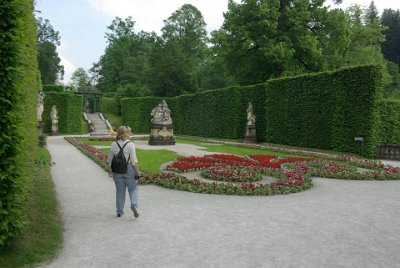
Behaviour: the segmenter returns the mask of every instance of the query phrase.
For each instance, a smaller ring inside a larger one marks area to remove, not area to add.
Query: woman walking
[[[124,208],[126,189],[128,190],[132,210],[135,218],[139,218],[138,207],[138,203],[137,182],[139,178],[139,174],[138,161],[136,155],[135,145],[129,139],[131,133],[130,129],[124,126],[120,126],[117,132],[116,141],[111,144],[108,160],[110,169],[110,176],[112,176],[114,180],[116,188],[116,203],[117,217],[121,217],[124,213]]]

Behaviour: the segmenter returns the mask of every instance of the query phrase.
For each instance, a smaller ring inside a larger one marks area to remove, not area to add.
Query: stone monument
[[[39,141],[38,139],[39,145],[40,147],[44,147],[46,144],[45,136],[43,134],[43,125],[42,116],[44,109],[44,94],[41,90],[37,95],[37,111],[38,129],[38,135]]]
[[[149,145],[175,145],[175,142],[173,134],[173,128],[171,116],[171,112],[165,100],[161,100],[163,101],[153,109],[151,113],[152,118],[151,123],[151,131],[149,141]]]
[[[51,112],[50,116],[51,114],[51,119],[52,123],[51,130],[52,135],[58,135],[58,119],[56,105],[53,105],[52,108]]]
[[[91,113],[90,104],[88,100],[86,100],[85,105],[85,109],[84,109],[86,113]]]
[[[257,143],[256,129],[256,125],[255,124],[256,118],[253,111],[253,107],[250,101],[247,110],[247,117],[246,132],[245,136],[244,143],[251,143],[249,144]]]

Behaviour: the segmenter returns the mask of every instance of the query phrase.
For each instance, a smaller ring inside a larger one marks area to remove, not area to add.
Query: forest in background
[[[335,6],[327,7],[324,0],[242,0],[240,4],[230,0],[221,28],[210,33],[206,32],[206,23],[200,11],[193,5],[185,4],[166,19],[160,35],[153,32],[135,31],[135,22],[132,17],[122,18],[116,17],[109,26],[105,35],[107,46],[104,53],[89,71],[79,67],[72,75],[71,83],[75,88],[94,87],[108,94],[122,97],[155,96],[169,97],[238,85],[250,85],[260,83],[272,78],[284,77],[307,73],[327,71],[355,65],[377,64],[383,67],[384,75],[384,98],[400,98],[400,10],[385,9],[380,13],[373,1],[366,10],[355,4],[344,11]],[[42,64],[46,66],[53,66],[51,72],[59,77],[63,74],[63,69],[54,53],[60,34],[53,29],[48,21],[38,19],[38,37],[44,36],[41,32],[48,33],[48,41],[38,40],[39,54],[39,67],[44,60],[41,42],[50,47],[54,64]],[[43,84],[57,84],[57,76],[47,74],[48,70],[41,70]],[[52,81],[43,79],[50,76]]]

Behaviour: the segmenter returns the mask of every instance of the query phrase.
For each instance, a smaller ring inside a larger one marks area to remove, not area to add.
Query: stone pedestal
[[[254,125],[246,125],[246,132],[245,136],[244,143],[250,144],[254,144],[257,143],[256,128],[256,126]]]
[[[51,135],[53,136],[57,136],[58,134],[58,120],[57,122],[53,122],[52,124],[51,131]]]
[[[149,141],[149,145],[175,145],[175,140],[173,134],[173,128],[172,124],[152,124],[151,129],[151,131]]]
[[[46,145],[46,138],[44,134],[43,133],[43,124],[40,120],[39,122],[38,129],[38,145],[41,147],[45,147]]]

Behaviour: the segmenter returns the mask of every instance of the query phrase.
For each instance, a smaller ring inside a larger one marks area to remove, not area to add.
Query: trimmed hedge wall
[[[59,133],[69,134],[76,133],[81,133],[81,122],[83,107],[83,97],[77,94],[64,92],[46,92],[44,100],[44,110],[42,118],[44,125],[44,132],[51,133],[51,117],[50,115],[52,106],[56,104],[57,110],[57,114],[59,118],[58,127]]]
[[[111,97],[101,97],[101,111],[104,113],[111,113],[117,115],[121,114],[120,113],[120,106],[118,102],[117,98]]]
[[[379,127],[380,135],[380,144],[400,144],[400,100],[388,99],[389,100],[384,100],[379,104],[380,110],[380,129]]]
[[[125,98],[121,99],[121,108],[122,120],[123,124],[131,127],[133,133],[137,134],[138,133],[149,133],[150,129],[151,119],[151,112],[153,108],[161,102],[162,98],[154,97],[144,97],[142,98],[135,98],[133,99],[129,98]]]
[[[275,143],[334,150],[361,154],[361,143],[355,142],[354,137],[364,137],[364,153],[368,156],[374,156],[376,145],[379,141],[377,129],[379,121],[378,114],[378,101],[382,94],[381,82],[382,74],[379,66],[360,66],[336,71],[281,79],[267,81],[266,107],[267,111],[267,124],[266,135],[267,141]]]
[[[55,85],[43,85],[43,91],[46,92],[61,92],[72,91],[76,91],[74,87],[73,86]]]
[[[244,87],[233,87],[189,95],[185,95],[166,99],[169,106],[174,124],[175,133],[207,137],[224,138],[243,138],[245,133],[246,117],[246,109],[250,100],[253,104],[256,120],[258,141],[266,141],[274,143],[334,150],[361,154],[361,144],[354,141],[354,137],[364,137],[364,155],[369,156],[374,156],[375,146],[379,141],[379,121],[378,102],[383,93],[381,85],[382,75],[380,67],[376,66],[360,66],[335,71],[271,80],[263,84]],[[123,123],[131,126],[135,133],[148,133],[150,129],[151,111],[163,98],[146,97],[122,100],[122,109]]]
[[[0,2],[0,250],[10,243],[23,229],[25,223],[24,214],[26,196],[30,183],[30,172],[35,164],[35,159],[37,147],[37,141],[36,95],[39,89],[36,41],[36,26],[33,14],[33,3],[29,0],[5,0]]]

